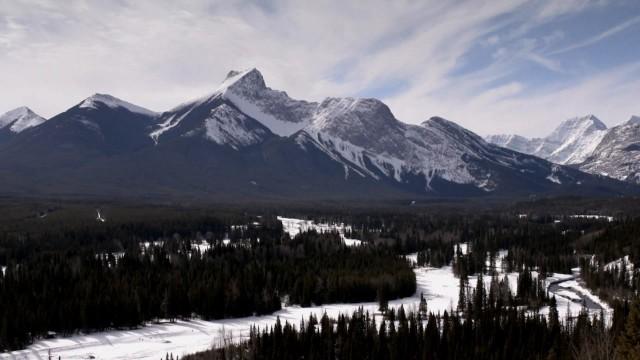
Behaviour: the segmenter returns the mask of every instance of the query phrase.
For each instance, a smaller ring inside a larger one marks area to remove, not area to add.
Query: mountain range
[[[633,116],[626,122],[615,127],[609,128],[595,116],[589,115],[584,117],[574,118],[564,121],[547,137],[530,139],[517,135],[493,135],[486,137],[486,141],[521,152],[537,156],[559,164],[568,165],[589,173],[611,177],[620,180],[638,184],[640,180],[640,117]]]
[[[0,183],[5,195],[172,199],[196,199],[202,201],[262,199],[365,199],[553,195],[567,194],[598,195],[638,194],[640,187],[526,154],[530,148],[512,150],[491,143],[463,127],[439,117],[430,118],[419,125],[410,125],[397,120],[387,105],[376,99],[328,98],[318,103],[292,99],[287,93],[269,88],[258,69],[232,71],[214,92],[161,113],[156,113],[106,94],[96,94],[46,121],[26,108],[9,113],[0,120]],[[564,131],[539,144],[549,158],[556,156],[564,162],[573,161],[591,150],[576,138],[560,152],[557,143],[568,143]],[[593,129],[578,120],[565,125],[568,132],[604,141],[608,136],[594,120]],[[500,145],[508,147],[518,142],[531,147],[526,139],[514,138]]]

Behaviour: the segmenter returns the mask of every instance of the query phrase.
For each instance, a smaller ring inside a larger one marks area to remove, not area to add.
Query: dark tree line
[[[594,264],[592,258],[583,258],[580,263],[581,277],[589,288],[594,289],[598,296],[604,300],[610,302],[616,299],[631,299],[637,294],[640,287],[640,269],[634,268],[623,258],[619,264],[613,264],[609,266]]]
[[[319,319],[311,316],[297,326],[277,320],[276,324],[268,329],[252,329],[249,340],[241,345],[228,344],[225,348],[211,350],[184,357],[185,360],[249,359],[253,360],[288,359],[347,359],[395,360],[414,359],[555,359],[605,359],[636,360],[640,353],[640,302],[633,303],[630,310],[616,309],[615,317],[621,325],[607,328],[601,318],[590,318],[586,312],[582,312],[574,319],[559,319],[553,301],[549,317],[531,315],[510,306],[497,313],[489,302],[485,309],[472,318],[454,313],[430,314],[426,317],[413,313],[406,314],[401,307],[393,319],[383,318],[359,311],[349,317],[342,315],[334,320],[325,315]]]
[[[163,245],[142,250],[138,247],[130,248],[121,255],[73,251],[49,252],[31,256],[17,265],[9,265],[4,276],[0,276],[0,348],[8,349],[19,348],[50,331],[67,333],[139,326],[143,322],[161,318],[174,319],[184,317],[199,316],[205,319],[214,319],[270,313],[279,309],[286,296],[290,302],[305,306],[330,302],[350,302],[375,301],[379,288],[384,288],[389,299],[413,295],[415,291],[415,276],[408,263],[387,249],[379,247],[345,247],[336,234],[306,233],[292,240],[278,232],[271,238],[269,229],[261,233],[260,241],[240,242],[228,246],[218,245],[203,253],[191,249],[187,241],[167,241]]]
[[[336,210],[313,217],[319,221],[347,223],[353,225],[349,237],[362,239],[369,245],[361,248],[345,248],[335,234],[308,233],[291,240],[274,216],[253,216],[240,212],[212,216],[208,213],[145,209],[138,214],[125,212],[103,224],[75,219],[70,214],[58,219],[53,211],[45,220],[37,217],[14,222],[0,219],[0,265],[7,266],[6,275],[0,277],[0,348],[18,348],[49,331],[64,333],[136,326],[148,320],[197,316],[210,319],[268,313],[278,309],[283,301],[305,305],[333,302],[374,301],[387,302],[392,298],[414,294],[415,275],[399,255],[418,252],[418,265],[442,266],[451,264],[462,283],[475,274],[492,278],[491,285],[482,289],[472,289],[464,282],[464,298],[457,313],[448,316],[468,326],[462,319],[470,318],[480,323],[485,315],[502,326],[508,313],[518,319],[517,307],[537,308],[550,301],[530,272],[536,270],[542,279],[549,272],[568,273],[581,263],[586,283],[606,298],[609,293],[617,312],[614,328],[621,332],[630,308],[625,301],[637,294],[639,278],[615,269],[605,269],[600,265],[628,254],[635,264],[640,263],[640,220],[625,217],[612,222],[545,215],[520,219],[512,213],[378,212],[368,210],[352,214]],[[508,250],[503,270],[521,272],[516,297],[510,294],[505,278],[494,277],[485,260],[495,258],[500,250]],[[191,245],[202,240],[210,242],[214,247],[205,253],[194,251]],[[464,255],[454,244],[467,243],[471,251]],[[160,245],[141,251],[142,242],[156,242]],[[222,238],[231,239],[231,246],[222,246]],[[445,328],[441,318],[437,316],[440,332]],[[595,267],[586,256],[596,255]]]

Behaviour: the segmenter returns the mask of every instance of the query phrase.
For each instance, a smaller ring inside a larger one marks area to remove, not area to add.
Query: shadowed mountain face
[[[247,199],[360,199],[364,200],[431,197],[504,196],[539,194],[611,195],[637,192],[636,187],[603,177],[591,175],[488,143],[477,135],[445,119],[434,117],[417,126],[399,122],[384,103],[375,99],[330,98],[318,103],[292,99],[284,92],[268,88],[261,74],[253,69],[245,72],[231,72],[215,92],[159,114],[107,95],[97,94],[47,121],[14,134],[0,144],[0,172],[3,193],[56,196],[142,197],[156,199],[196,199],[204,201]]]

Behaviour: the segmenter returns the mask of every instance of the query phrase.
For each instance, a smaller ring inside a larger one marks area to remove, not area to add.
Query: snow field
[[[292,238],[301,233],[313,230],[317,231],[319,233],[326,233],[337,232],[347,247],[348,246],[358,246],[362,244],[362,240],[346,238],[345,233],[351,231],[352,229],[350,225],[346,225],[342,223],[338,224],[327,224],[321,223],[317,224],[311,220],[304,220],[292,218],[287,218],[279,216],[277,218],[283,225],[283,230]]]

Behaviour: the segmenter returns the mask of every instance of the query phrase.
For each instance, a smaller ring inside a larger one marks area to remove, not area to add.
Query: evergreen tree
[[[618,339],[616,352],[620,359],[625,360],[636,360],[640,359],[640,300],[636,299],[632,304],[630,310],[624,329]]]
[[[386,284],[382,284],[378,287],[377,294],[377,300],[379,305],[379,309],[378,309],[381,313],[386,314],[388,310],[388,301],[387,288]]]
[[[419,316],[421,319],[426,318],[426,317],[428,313],[428,309],[427,302],[425,298],[423,293],[421,291],[420,295],[419,312]]]

